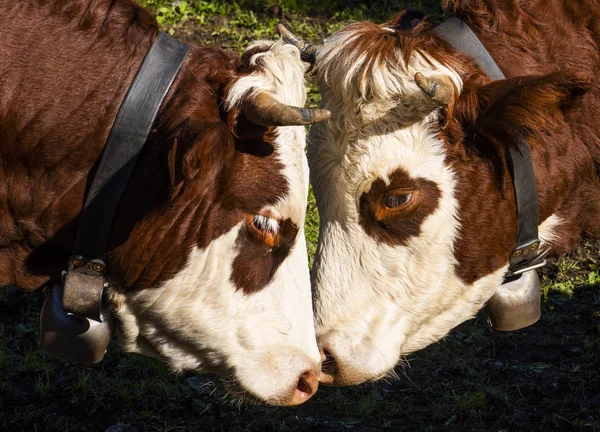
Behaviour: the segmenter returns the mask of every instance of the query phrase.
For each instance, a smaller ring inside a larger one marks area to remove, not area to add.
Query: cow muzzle
[[[101,322],[67,312],[63,307],[63,286],[56,284],[46,294],[40,317],[40,330],[38,344],[41,349],[51,355],[67,361],[75,363],[92,364],[100,362],[104,356],[111,338],[111,327],[107,321]]]
[[[513,331],[527,327],[538,321],[541,316],[541,300],[540,281],[537,273],[534,269],[523,273],[518,279],[506,282],[500,286],[484,307],[484,312],[490,320],[493,327],[498,330],[503,331]]]

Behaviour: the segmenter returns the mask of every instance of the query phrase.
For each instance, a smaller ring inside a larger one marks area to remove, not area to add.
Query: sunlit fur
[[[191,251],[185,268],[172,279],[157,287],[137,292],[113,293],[113,301],[122,324],[120,334],[126,350],[148,353],[148,346],[177,370],[193,370],[203,372],[218,372],[220,376],[230,376],[248,395],[273,404],[281,404],[295,387],[300,375],[306,370],[318,370],[320,359],[315,341],[306,248],[302,228],[292,250],[277,271],[270,284],[256,293],[248,294],[234,286],[230,280],[233,261],[239,251],[236,242],[239,232],[245,229],[242,222],[230,231],[212,242],[204,249],[195,248]],[[230,91],[227,105],[233,108],[246,94],[261,90],[271,91],[281,102],[302,106],[305,102],[304,71],[297,49],[281,43],[258,42],[248,48],[271,47],[268,51],[255,54],[251,62],[261,65],[256,72],[239,80]],[[305,156],[305,132],[303,127],[281,127],[276,130],[276,150],[289,186],[290,193],[274,205],[262,209],[277,218],[289,218],[299,227],[303,226],[308,190],[308,169]],[[277,222],[266,220],[269,229],[277,229]]]
[[[426,76],[445,74],[450,77],[458,92],[463,88],[459,73],[444,66],[425,53],[415,50],[405,63],[403,53],[398,52],[386,58],[372,58],[360,49],[353,49],[352,40],[360,35],[361,27],[357,26],[326,40],[317,57],[317,79],[323,98],[323,107],[331,110],[333,121],[312,128],[309,149],[311,176],[321,220],[319,242],[312,277],[317,336],[319,345],[334,354],[337,365],[336,384],[352,384],[380,378],[396,365],[401,356],[422,348],[444,336],[450,329],[474,315],[493,294],[502,281],[508,264],[471,284],[465,284],[457,275],[454,248],[460,224],[455,193],[457,186],[455,171],[447,165],[444,145],[439,138],[438,110],[414,82],[414,73],[419,72]],[[379,177],[389,183],[389,175],[400,167],[412,177],[426,179],[437,185],[441,193],[438,208],[424,220],[419,236],[411,238],[405,246],[389,246],[368,235],[359,224],[359,199]],[[368,60],[373,66],[368,81],[360,75]]]

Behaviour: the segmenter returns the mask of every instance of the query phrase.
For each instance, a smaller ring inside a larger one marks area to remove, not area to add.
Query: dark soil
[[[307,403],[295,409],[238,405],[229,401],[213,376],[173,375],[159,362],[136,355],[120,353],[113,346],[103,363],[92,367],[75,366],[47,357],[36,349],[36,333],[40,298],[9,288],[0,290],[0,431],[104,431],[113,426],[112,432],[130,430],[249,431],[314,431],[443,430],[495,431],[600,430],[600,284],[577,284],[570,294],[551,289],[544,302],[542,319],[532,327],[511,333],[495,332],[482,316],[461,325],[442,341],[412,355],[396,369],[399,380],[344,388],[323,388]],[[597,270],[599,243],[588,242],[564,259],[549,266],[544,272],[555,277],[555,286]],[[571,259],[578,263],[572,274],[565,270]]]
[[[321,388],[316,396],[304,405],[293,408],[281,408],[239,405],[228,398],[214,376],[173,375],[162,363],[136,355],[120,353],[113,345],[103,363],[93,366],[76,366],[53,359],[39,352],[36,343],[40,297],[22,293],[11,287],[0,288],[0,431],[240,431],[495,431],[600,431],[600,242],[586,242],[567,257],[556,261],[543,270],[544,301],[542,320],[527,329],[510,333],[495,332],[482,316],[461,325],[442,341],[412,355],[397,368],[398,379],[348,388]],[[221,29],[231,27],[227,18],[213,17],[201,29],[189,22],[175,26],[180,37],[202,43],[218,42],[222,45],[239,48],[238,30],[233,29],[229,38]],[[331,16],[320,12],[304,20],[315,22],[315,36],[324,33],[318,26],[326,25]],[[298,19],[298,13],[282,17],[290,21]],[[352,1],[353,6],[360,7],[360,2]],[[409,2],[418,7],[423,2]]]

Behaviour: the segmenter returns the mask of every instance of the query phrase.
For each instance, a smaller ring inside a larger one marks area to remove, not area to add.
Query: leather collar
[[[68,271],[63,273],[64,286],[56,285],[47,292],[40,320],[39,346],[50,354],[68,361],[83,363],[97,363],[103,358],[110,340],[111,331],[110,323],[104,320],[102,303],[104,290],[110,284],[105,280],[106,268],[104,258],[115,215],[123,193],[135,168],[160,107],[185,60],[189,47],[163,32],[159,32],[155,41],[145,57],[120,107],[101,156],[98,168],[91,184],[82,213],[74,249],[68,264]]]
[[[540,252],[540,241],[538,235],[538,200],[534,173],[528,144],[524,141],[520,141],[509,147],[509,168],[514,188],[518,223],[516,241],[516,247],[511,253],[509,260],[509,268],[505,277],[505,282],[510,278],[536,268],[544,266],[546,262]],[[433,32],[450,44],[454,49],[472,57],[477,64],[484,70],[489,77],[495,80],[505,79],[505,76],[493,58],[472,30],[463,22],[454,16],[432,30]]]

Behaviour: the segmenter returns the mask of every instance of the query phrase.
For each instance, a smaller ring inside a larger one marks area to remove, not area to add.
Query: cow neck
[[[154,43],[146,55],[120,107],[102,153],[98,167],[88,192],[81,216],[73,253],[69,261],[68,268],[64,281],[63,307],[66,311],[97,321],[102,321],[101,309],[102,293],[108,285],[104,278],[106,266],[103,260],[107,249],[108,239],[117,209],[130,178],[135,168],[158,112],[159,108],[183,64],[190,47],[163,32],[159,32]]]
[[[519,276],[524,272],[543,266],[547,262],[543,259],[544,253],[540,253],[540,242],[538,234],[538,200],[534,173],[528,143],[523,139],[508,147],[508,168],[511,174],[514,189],[518,226],[517,225],[516,246],[509,258],[509,267],[505,278],[505,282]],[[494,80],[505,79],[505,76],[493,58],[472,30],[458,18],[453,17],[433,29],[434,33],[446,41],[455,49],[472,57],[488,76]]]

